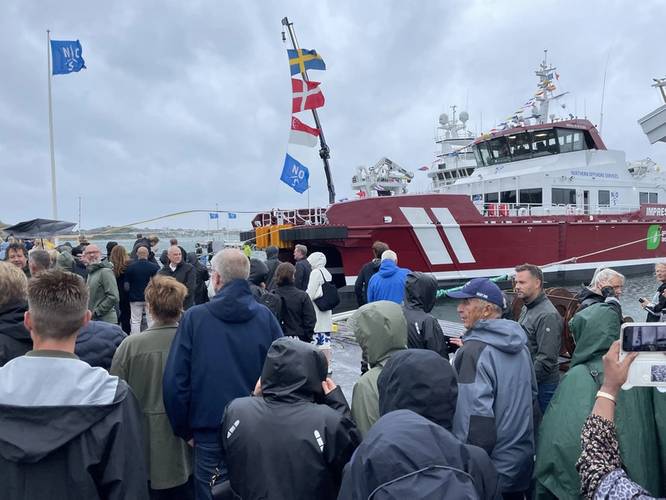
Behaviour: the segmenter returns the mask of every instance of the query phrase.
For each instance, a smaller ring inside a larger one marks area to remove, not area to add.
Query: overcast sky
[[[666,5],[662,0],[633,2],[433,1],[412,2],[366,1],[297,2],[221,1],[69,1],[5,0],[0,18],[0,200],[0,220],[10,223],[51,214],[47,97],[46,28],[55,40],[80,39],[87,70],[53,77],[53,91],[59,218],[76,222],[79,196],[83,196],[83,227],[125,224],[183,210],[216,208],[252,212],[277,207],[307,206],[308,194],[298,194],[279,181],[289,133],[291,104],[290,77],[280,21],[286,15],[294,24],[302,48],[316,49],[326,61],[327,71],[310,72],[311,79],[321,81],[327,105],[319,113],[331,151],[331,165],[338,198],[352,197],[350,179],[357,165],[371,165],[384,155],[412,171],[430,163],[437,148],[433,141],[438,116],[454,104],[469,110],[472,130],[488,130],[532,96],[536,87],[534,72],[546,48],[560,75],[559,88],[571,92],[568,108],[598,124],[604,68],[610,52],[602,135],[609,149],[625,150],[628,160],[650,157],[666,166],[666,144],[650,145],[636,121],[662,103],[651,78],[666,76],[666,54],[662,48]],[[328,197],[318,150],[291,145],[288,152],[310,168],[310,205],[325,205]],[[167,219],[149,225],[206,228],[209,223],[206,213]],[[428,177],[418,171],[413,186],[424,190]],[[231,226],[246,227],[250,216],[240,216]],[[302,113],[301,120],[312,125],[311,113]]]

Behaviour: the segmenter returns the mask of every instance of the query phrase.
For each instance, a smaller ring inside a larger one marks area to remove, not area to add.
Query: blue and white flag
[[[228,219],[237,219],[237,214],[232,212],[228,212]]]
[[[86,67],[85,62],[82,56],[82,48],[79,41],[61,41],[51,40],[52,66],[52,74],[68,74],[72,72],[77,72]]]
[[[308,188],[309,180],[309,171],[307,167],[303,165],[288,154],[286,154],[283,170],[280,179],[282,181],[299,193],[305,192]]]
[[[209,215],[209,219],[219,219],[219,214],[216,212],[210,212]]]

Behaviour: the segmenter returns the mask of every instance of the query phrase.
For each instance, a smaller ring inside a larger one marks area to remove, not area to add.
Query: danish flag
[[[320,83],[311,81],[305,83],[303,80],[291,78],[293,95],[292,106],[292,113],[302,112],[302,111],[321,107],[324,105],[325,101],[322,91],[319,87]]]

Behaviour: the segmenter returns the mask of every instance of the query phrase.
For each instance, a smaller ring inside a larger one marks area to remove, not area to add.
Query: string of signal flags
[[[323,107],[326,101],[320,86],[320,82],[308,81],[294,77],[294,75],[304,74],[306,70],[326,70],[326,65],[322,58],[315,50],[301,49],[287,49],[291,74],[292,98],[292,105],[291,126],[288,144],[310,147],[316,147],[319,140],[320,130],[305,123],[295,115],[299,113]],[[309,186],[309,171],[307,167],[290,155],[288,150],[286,156],[280,180],[299,193],[305,192]]]

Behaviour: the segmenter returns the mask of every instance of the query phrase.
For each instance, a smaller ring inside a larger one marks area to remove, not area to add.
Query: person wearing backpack
[[[277,266],[274,276],[273,282],[276,287],[272,293],[283,300],[284,307],[282,313],[282,328],[285,336],[289,336],[296,337],[305,342],[312,343],[314,329],[316,322],[316,318],[314,306],[307,293],[297,288],[294,284],[295,267],[290,263],[282,263]]]
[[[269,270],[266,264],[262,261],[255,258],[250,258],[250,273],[248,280],[252,294],[257,302],[267,307],[277,319],[281,326],[283,322],[283,300],[278,296],[267,291],[267,278]]]
[[[325,269],[326,263],[326,256],[320,252],[313,252],[307,259],[312,269],[310,275],[306,291],[313,303],[316,317],[316,323],[314,329],[314,339],[317,347],[323,351],[329,364],[329,373],[332,373],[331,364],[332,358],[332,354],[330,342],[330,333],[332,329],[332,308],[322,310],[322,306],[321,301],[318,306],[318,300],[324,296],[325,283],[331,283],[332,277],[329,271]]]

